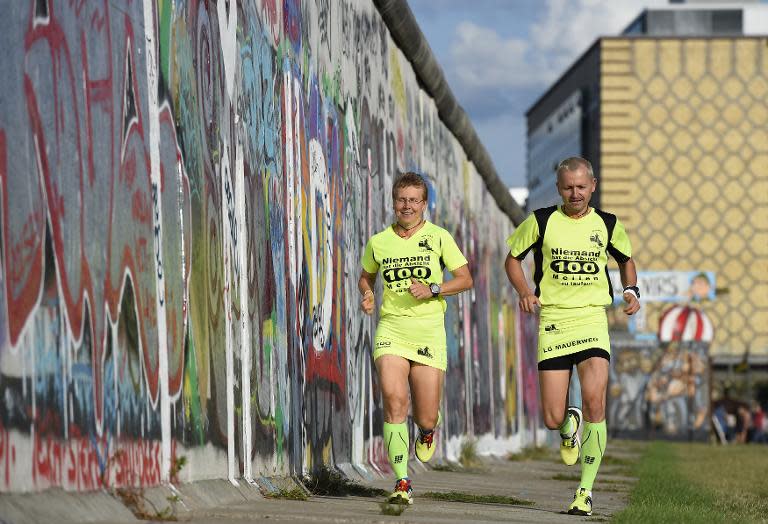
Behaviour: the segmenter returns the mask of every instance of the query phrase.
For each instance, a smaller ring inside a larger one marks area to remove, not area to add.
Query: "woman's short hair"
[[[428,200],[428,187],[423,177],[415,172],[407,172],[400,175],[393,184],[392,189],[392,196],[393,200],[397,198],[397,193],[399,189],[407,187],[418,187],[422,189],[423,196],[423,200]]]

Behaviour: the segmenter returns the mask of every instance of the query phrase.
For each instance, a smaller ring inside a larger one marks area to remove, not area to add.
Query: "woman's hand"
[[[361,301],[361,308],[365,314],[370,315],[373,313],[375,307],[374,292],[369,290],[365,292]]]
[[[368,273],[364,270],[362,270],[358,283],[358,290],[362,295],[360,305],[361,309],[365,314],[370,315],[373,313],[375,306],[374,293],[372,290],[376,280],[376,273]]]
[[[409,289],[409,291],[414,298],[421,300],[432,298],[432,293],[429,286],[417,280],[412,280],[412,283]]]

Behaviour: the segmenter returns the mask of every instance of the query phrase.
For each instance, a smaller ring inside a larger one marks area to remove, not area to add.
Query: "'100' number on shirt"
[[[407,267],[395,268],[386,270],[382,273],[385,280],[390,283],[399,281],[411,278],[426,279],[431,276],[431,271],[429,267],[421,266],[416,266],[412,267]]]
[[[599,269],[597,264],[595,262],[587,261],[571,261],[557,260],[558,259],[552,261],[550,265],[551,269],[557,273],[566,274],[597,274]]]

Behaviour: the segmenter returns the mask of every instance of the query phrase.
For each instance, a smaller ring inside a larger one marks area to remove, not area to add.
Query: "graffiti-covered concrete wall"
[[[81,2],[31,0],[15,2],[0,19],[1,66],[0,127],[0,491],[39,490],[54,486],[82,490],[117,485],[145,486],[167,481],[297,474],[324,463],[384,467],[379,390],[369,350],[375,320],[361,314],[356,284],[364,241],[391,220],[391,183],[397,172],[416,169],[431,184],[430,218],[454,234],[475,275],[475,290],[450,300],[446,323],[449,343],[445,435],[441,452],[450,458],[467,435],[520,444],[530,426],[537,399],[514,343],[532,338],[515,330],[516,309],[503,272],[504,239],[514,225],[499,209],[460,143],[439,119],[437,109],[371,2],[346,0],[174,1]],[[188,461],[177,479],[174,464],[183,455]]]

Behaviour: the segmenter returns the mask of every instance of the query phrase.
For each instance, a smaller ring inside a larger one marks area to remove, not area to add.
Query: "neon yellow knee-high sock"
[[[389,462],[393,469],[397,479],[408,477],[408,468],[407,468],[409,452],[409,439],[407,427],[405,423],[395,424],[384,422],[384,438],[385,448],[388,454]]]
[[[606,420],[599,422],[590,422],[585,420],[582,435],[581,462],[582,466],[580,487],[586,488],[587,490],[591,491],[595,479],[604,453],[606,448],[607,439]]]
[[[574,416],[570,412],[566,411],[565,417],[558,429],[561,435],[573,436],[572,435],[576,428],[576,422]]]

